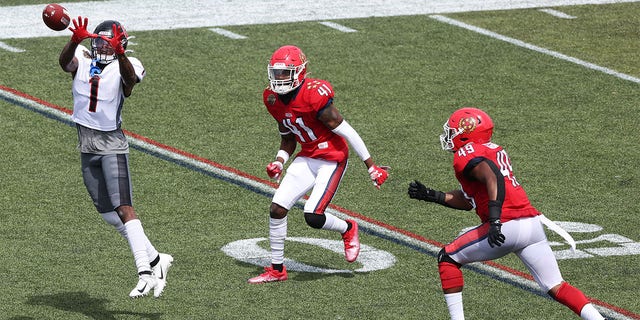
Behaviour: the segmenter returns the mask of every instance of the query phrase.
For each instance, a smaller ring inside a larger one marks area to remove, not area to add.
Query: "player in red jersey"
[[[497,259],[510,253],[516,254],[527,267],[540,287],[555,299],[569,308],[584,319],[597,320],[604,319],[580,290],[570,285],[563,280],[555,257],[547,241],[541,221],[541,214],[531,205],[525,192],[514,176],[510,159],[503,148],[491,142],[493,131],[493,121],[484,111],[474,108],[461,108],[453,113],[444,126],[444,132],[440,137],[443,150],[454,152],[453,165],[456,177],[461,185],[461,189],[445,192],[438,191],[428,188],[417,180],[410,183],[408,193],[411,198],[437,203],[454,209],[465,210],[475,209],[482,222],[479,226],[461,235],[443,248],[438,255],[438,266],[442,287],[452,320],[464,319],[462,293],[464,281],[461,266],[474,262]]]
[[[269,177],[278,181],[283,174],[284,165],[299,143],[302,147],[289,167],[273,197],[270,209],[269,236],[271,251],[271,266],[265,267],[265,272],[256,277],[249,279],[248,283],[261,283],[287,280],[287,273],[284,264],[284,245],[287,229],[287,215],[292,206],[311,189],[313,189],[304,207],[304,219],[310,227],[341,233],[344,244],[346,261],[352,262],[356,260],[360,249],[357,224],[355,220],[343,220],[325,211],[336,192],[347,167],[349,149],[347,141],[366,166],[374,185],[378,188],[387,178],[387,167],[380,167],[375,164],[359,134],[350,126],[333,104],[334,92],[330,83],[323,80],[306,78],[307,56],[297,47],[288,45],[275,50],[268,65],[270,85],[263,93],[263,102],[277,123],[281,138],[280,148],[274,161],[269,164],[266,169]]]

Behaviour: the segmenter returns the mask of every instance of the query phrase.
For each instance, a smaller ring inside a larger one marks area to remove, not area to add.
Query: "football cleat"
[[[283,264],[283,268],[282,272],[279,271],[270,266],[264,268],[265,272],[256,277],[248,279],[248,283],[253,284],[267,283],[270,282],[284,281],[288,279],[286,268]]]
[[[129,296],[132,298],[136,298],[145,296],[149,293],[151,289],[155,288],[157,286],[157,282],[156,277],[150,274],[143,274],[139,276],[139,280],[135,288],[130,292]]]
[[[172,256],[168,254],[160,253],[159,256],[159,262],[153,268],[153,274],[156,278],[157,284],[154,290],[154,297],[160,297],[166,285],[167,280],[166,280],[169,268],[171,267],[173,260],[174,260]]]
[[[345,257],[348,262],[354,262],[357,258],[359,254],[360,250],[360,245],[358,231],[358,226],[356,220],[345,220],[352,225],[351,229],[341,235],[344,243]]]

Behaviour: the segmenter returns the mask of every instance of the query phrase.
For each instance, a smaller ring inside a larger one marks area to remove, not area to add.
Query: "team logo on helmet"
[[[459,121],[458,128],[463,130],[464,133],[469,133],[476,129],[478,123],[477,122],[476,118],[472,117],[468,117],[470,118],[463,118]]]

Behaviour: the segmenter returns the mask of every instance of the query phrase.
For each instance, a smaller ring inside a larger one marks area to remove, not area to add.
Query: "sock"
[[[126,229],[119,216],[115,211],[111,211],[111,212],[102,213],[100,214],[103,219],[108,223],[112,225],[126,240],[127,238],[127,234]]]
[[[147,252],[146,247],[146,243],[149,241],[145,234],[141,223],[139,219],[131,220],[124,224],[128,237],[129,245],[134,257],[135,263],[139,274],[151,271],[150,262]]]
[[[282,219],[278,219],[270,218],[269,223],[269,236],[271,252],[271,262],[275,265],[279,264],[283,264],[284,258],[284,244],[287,232],[287,215]]]
[[[324,214],[326,218],[325,222],[321,229],[325,230],[336,231],[342,234],[346,232],[348,227],[348,226],[347,222],[341,219],[340,219],[333,215],[325,212]]]
[[[585,305],[589,304],[589,302],[585,295],[578,289],[572,286],[566,282],[563,282],[557,292],[555,298],[559,302],[564,305],[568,307],[575,313],[578,315],[581,315],[581,311]]]
[[[580,317],[583,319],[588,320],[605,320],[605,319],[594,306],[590,303],[587,303],[582,309],[580,313]]]
[[[450,293],[444,295],[450,315],[451,320],[464,320],[463,301],[462,296],[462,292],[458,292],[456,293]]]
[[[145,237],[147,240],[145,245],[148,258],[152,263],[151,262],[151,267],[153,267],[158,263],[159,259],[159,253],[151,243],[150,240],[149,241],[147,237]]]
[[[284,271],[283,270],[283,264],[272,264],[272,268],[280,272]]]

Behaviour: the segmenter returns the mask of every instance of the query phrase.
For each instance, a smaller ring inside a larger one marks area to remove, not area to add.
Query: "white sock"
[[[156,257],[160,256],[159,255],[159,253],[151,243],[150,240],[149,241],[147,237],[144,238],[147,238],[146,244],[145,246],[149,261],[154,261]]]
[[[334,215],[325,212],[326,221],[325,222],[321,229],[326,230],[336,231],[342,234],[346,232],[348,226],[347,222],[334,216]]]
[[[145,234],[140,219],[135,219],[131,220],[124,224],[128,237],[130,248],[133,254],[138,273],[151,271],[150,262],[149,256],[148,256],[146,243],[150,242],[149,241]]]
[[[112,225],[126,240],[127,238],[127,234],[126,229],[119,216],[115,211],[110,211],[112,212],[101,213],[101,217],[108,223]]]
[[[580,315],[582,319],[589,320],[602,320],[606,319],[595,309],[595,307],[590,303],[584,306],[581,311]]]
[[[269,223],[269,236],[271,252],[271,262],[274,264],[282,264],[284,261],[284,244],[287,233],[287,215],[282,219],[278,219],[270,218]]]
[[[462,296],[462,292],[455,293],[445,294],[445,299],[450,314],[451,320],[464,320],[463,301]]]

